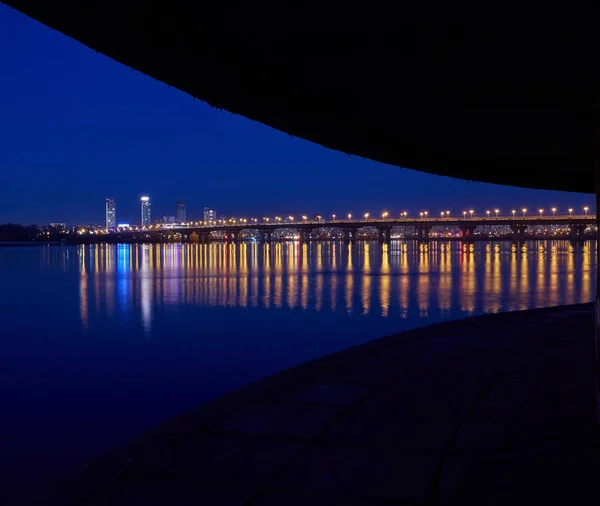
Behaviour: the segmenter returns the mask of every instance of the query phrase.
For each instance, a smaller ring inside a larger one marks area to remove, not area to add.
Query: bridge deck
[[[431,326],[385,338],[318,359],[247,386],[185,414],[144,435],[139,440],[90,465],[59,490],[54,504],[118,505],[123,504],[297,505],[470,504],[597,504],[600,500],[597,479],[600,474],[600,431],[595,419],[593,313],[590,305],[486,316]]]

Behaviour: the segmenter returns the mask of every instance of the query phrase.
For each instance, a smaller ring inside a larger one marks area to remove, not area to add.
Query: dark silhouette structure
[[[589,60],[589,48],[596,47],[595,28],[583,26],[581,12],[572,20],[568,8],[547,9],[528,18],[526,11],[485,13],[452,4],[396,6],[331,5],[324,1],[277,6],[243,2],[194,3],[181,0],[159,0],[149,3],[109,0],[102,2],[7,0],[7,4],[101,53],[211,104],[330,148],[398,166],[467,179],[528,187],[584,192],[594,192],[594,152],[595,118],[600,80],[595,64]]]

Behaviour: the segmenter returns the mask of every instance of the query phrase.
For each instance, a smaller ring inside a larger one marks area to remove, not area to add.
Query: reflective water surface
[[[433,242],[428,246],[396,241],[386,247],[374,242],[351,245],[335,242],[264,244],[105,245],[76,247],[0,248],[1,309],[0,346],[0,398],[3,408],[0,423],[0,490],[14,489],[35,474],[37,481],[49,480],[178,413],[247,382],[329,352],[417,326],[478,314],[592,301],[595,271],[594,244],[572,245],[568,242],[539,241],[517,248],[508,243],[483,243]]]

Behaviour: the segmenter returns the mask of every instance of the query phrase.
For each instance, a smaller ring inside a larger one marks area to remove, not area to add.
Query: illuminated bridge
[[[352,241],[357,239],[359,231],[368,227],[377,230],[381,242],[391,241],[393,227],[411,228],[417,239],[421,241],[428,241],[433,227],[444,227],[460,230],[461,236],[466,239],[473,236],[478,227],[504,226],[509,228],[515,241],[524,240],[527,231],[530,227],[549,226],[561,226],[569,229],[569,237],[575,240],[583,238],[586,228],[594,226],[596,217],[589,215],[557,216],[534,216],[446,217],[398,218],[331,220],[315,220],[262,222],[239,219],[236,223],[214,224],[193,224],[165,229],[157,226],[122,232],[117,234],[125,239],[129,234],[146,235],[159,234],[166,231],[174,234],[178,233],[188,235],[197,234],[199,242],[209,242],[212,232],[224,232],[229,240],[234,241],[241,240],[246,232],[257,231],[261,239],[267,242],[274,240],[273,232],[280,230],[293,230],[297,232],[301,241],[308,241],[312,239],[312,235],[321,229],[336,230],[343,233],[345,240]]]

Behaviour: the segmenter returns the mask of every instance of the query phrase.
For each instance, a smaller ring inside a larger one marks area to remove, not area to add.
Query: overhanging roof
[[[596,55],[589,53],[597,46],[594,26],[582,26],[585,16],[571,23],[564,5],[553,19],[548,9],[530,20],[522,19],[522,12],[502,15],[488,7],[480,12],[460,9],[457,5],[412,7],[410,12],[392,3],[382,9],[375,3],[361,4],[356,10],[328,7],[328,2],[270,5],[228,2],[196,2],[181,0],[78,2],[67,1],[7,0],[7,4],[116,60],[218,107],[336,150],[404,167],[467,179],[519,186],[583,192],[594,192],[594,116],[599,87]]]

